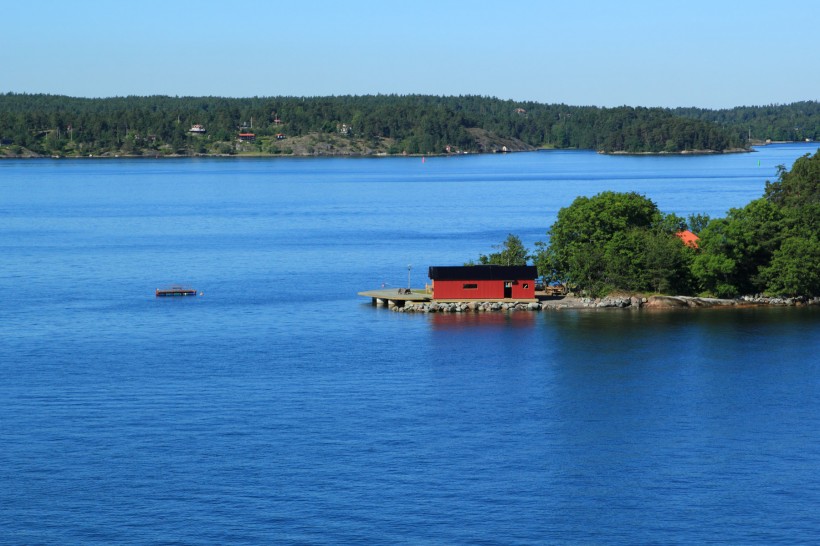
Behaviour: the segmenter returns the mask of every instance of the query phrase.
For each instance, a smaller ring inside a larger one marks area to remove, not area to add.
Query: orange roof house
[[[676,233],[676,236],[680,238],[684,244],[692,248],[698,249],[698,245],[699,237],[695,234],[689,230],[685,230]]]

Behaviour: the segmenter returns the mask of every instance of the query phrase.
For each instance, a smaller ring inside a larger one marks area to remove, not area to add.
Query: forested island
[[[0,157],[74,157],[236,155],[280,156],[445,154],[535,150],[547,148],[595,150],[604,153],[668,153],[745,151],[755,141],[820,139],[819,102],[808,102],[762,107],[741,107],[729,110],[677,109],[631,107],[606,108],[521,102],[478,96],[383,95],[315,97],[257,97],[249,98],[138,96],[107,98],[79,98],[55,95],[9,93],[0,95]]]
[[[798,159],[789,171],[781,165],[777,181],[766,183],[764,195],[741,208],[730,208],[725,218],[710,219],[707,215],[696,214],[684,219],[674,214],[661,212],[653,201],[637,193],[603,192],[592,197],[577,197],[569,207],[562,208],[548,232],[549,242],[537,243],[537,250],[531,255],[517,236],[511,234],[495,253],[479,256],[482,264],[524,265],[531,259],[546,282],[561,283],[578,295],[600,297],[616,293],[639,294],[664,294],[727,298],[756,295],[811,298],[820,296],[820,149],[812,156],[808,154]],[[697,237],[681,238],[683,230],[691,230]]]

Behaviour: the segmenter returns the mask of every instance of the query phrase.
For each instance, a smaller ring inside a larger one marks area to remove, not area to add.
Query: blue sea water
[[[753,154],[681,157],[617,157],[570,151],[442,158],[344,159],[5,160],[0,168],[0,543],[177,543],[196,544],[365,543],[459,544],[814,543],[820,534],[820,334],[820,311],[809,308],[718,310],[667,313],[590,311],[464,315],[410,315],[373,307],[355,292],[382,286],[424,285],[428,265],[463,264],[515,232],[531,247],[573,198],[606,190],[637,191],[655,200],[665,212],[720,215],[761,195],[766,180],[817,145],[789,144],[763,147]],[[156,299],[154,288],[173,283],[188,284],[204,292],[200,298]]]

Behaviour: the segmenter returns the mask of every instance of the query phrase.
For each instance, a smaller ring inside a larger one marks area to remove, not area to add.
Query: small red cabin
[[[433,299],[440,301],[463,301],[478,300],[483,301],[496,300],[535,301],[535,279],[537,275],[537,267],[531,266],[475,265],[477,266],[430,266],[428,275],[432,282]]]

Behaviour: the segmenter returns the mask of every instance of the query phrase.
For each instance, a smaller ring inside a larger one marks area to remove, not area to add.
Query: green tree
[[[796,160],[790,171],[780,166],[777,182],[766,184],[765,198],[783,213],[782,232],[782,243],[773,253],[770,264],[761,269],[761,277],[765,283],[765,291],[770,294],[796,296],[820,294],[820,245],[817,240],[820,229],[820,150],[812,156],[806,155]]]
[[[664,229],[655,227],[650,229],[638,228],[617,232],[605,246],[605,260],[606,264],[604,285],[607,290],[621,289],[630,291],[684,294],[691,292],[691,277],[689,272],[694,250],[684,244],[673,234]]]
[[[710,216],[709,215],[697,213],[698,214],[690,214],[687,218],[687,228],[695,234],[699,234],[708,224],[710,220]]]
[[[767,266],[782,239],[783,215],[780,209],[764,198],[753,201],[744,207],[731,209],[726,218],[711,221],[700,233],[699,254],[695,257],[692,269],[701,289],[721,297],[733,297],[737,295],[763,291],[764,283],[760,276],[761,268]]]
[[[683,219],[673,214],[662,214],[651,200],[634,192],[626,193],[604,192],[592,197],[578,197],[571,205],[560,210],[556,221],[549,230],[549,243],[538,243],[534,260],[540,275],[548,280],[564,282],[575,289],[594,295],[599,295],[615,289],[642,291],[688,291],[690,284],[689,265],[693,256],[674,234],[684,223]]]
[[[529,252],[523,244],[519,237],[510,233],[505,241],[500,245],[496,246],[499,251],[488,255],[480,255],[479,259],[479,263],[486,265],[500,265],[511,266],[526,265],[529,256]]]
[[[820,149],[813,157],[807,154],[797,159],[789,172],[783,165],[778,166],[778,179],[775,183],[767,182],[765,190],[765,197],[774,204],[791,208],[798,208],[813,203],[820,203]]]
[[[760,292],[776,295],[801,295],[810,296],[819,294],[820,248],[818,233],[820,229],[820,150],[813,156],[807,155],[798,159],[790,171],[780,166],[777,182],[767,182],[763,198],[753,201],[743,208],[731,209],[726,218],[711,221],[701,230],[699,245],[700,251],[693,261],[692,271],[701,289],[723,297]]]
[[[779,249],[775,251],[769,265],[761,270],[761,277],[766,283],[766,292],[775,295],[795,296],[820,294],[820,240],[815,236],[810,238],[792,237],[785,240]]]

